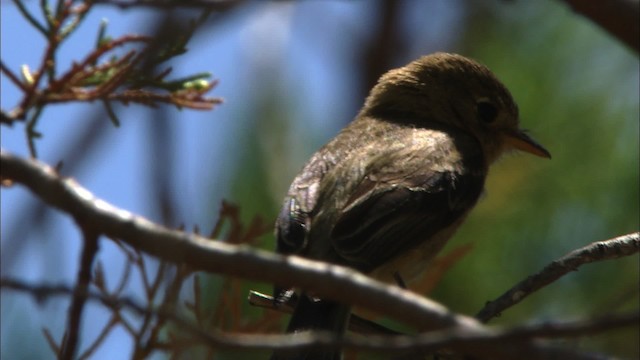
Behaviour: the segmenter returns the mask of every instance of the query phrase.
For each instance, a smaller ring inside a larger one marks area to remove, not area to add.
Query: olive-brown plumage
[[[419,59],[401,68],[386,72],[372,90],[358,116],[331,141],[315,153],[291,185],[276,224],[278,253],[294,254],[351,267],[388,282],[396,275],[408,281],[421,272],[429,261],[452,235],[476,203],[482,191],[489,166],[507,150],[518,149],[543,157],[550,157],[548,152],[519,129],[517,106],[508,91],[488,69],[472,60],[455,54],[437,53]],[[289,327],[291,332],[307,329],[321,329],[344,332],[349,313],[347,306],[302,295]],[[340,353],[305,353],[276,358],[304,359],[338,359]]]

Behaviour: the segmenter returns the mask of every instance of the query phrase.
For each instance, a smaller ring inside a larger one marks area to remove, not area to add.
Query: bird
[[[518,107],[509,91],[487,67],[469,58],[456,54],[440,52],[420,57],[405,66],[386,72],[372,89],[354,120],[314,154],[291,183],[275,224],[276,252],[285,255],[295,255],[352,268],[379,280],[403,285],[417,278],[464,221],[481,196],[490,166],[506,152],[521,151],[549,159],[551,154],[520,127]],[[287,328],[289,334],[309,330],[324,330],[339,335],[346,332],[351,307],[336,301],[316,298],[313,293],[275,286],[275,299],[296,297],[297,304]],[[273,353],[272,360],[335,360],[342,358],[339,350],[312,350],[289,353]]]

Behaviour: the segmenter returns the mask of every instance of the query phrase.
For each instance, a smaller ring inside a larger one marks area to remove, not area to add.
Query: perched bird
[[[460,226],[481,195],[490,165],[504,153],[511,150],[521,150],[541,157],[550,158],[550,153],[519,128],[518,108],[509,92],[488,68],[472,60],[456,54],[436,53],[421,58],[383,75],[370,93],[357,117],[332,140],[314,154],[291,184],[276,223],[277,251],[350,267],[384,281],[402,280],[409,281],[424,270],[428,263]],[[345,331],[350,313],[349,306],[332,301],[317,299],[311,294],[301,293],[288,328],[289,333],[312,329],[330,331],[340,334]],[[340,359],[340,352],[308,352],[293,354],[274,354],[273,359]],[[276,288],[276,295],[282,297],[293,292],[289,289]]]

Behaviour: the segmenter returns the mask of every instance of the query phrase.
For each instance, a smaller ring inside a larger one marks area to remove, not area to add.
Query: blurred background
[[[639,71],[637,54],[558,1],[465,1],[461,0],[337,1],[242,1],[212,15],[191,40],[188,53],[172,62],[174,77],[209,70],[220,82],[211,95],[225,98],[225,103],[208,113],[167,107],[151,110],[137,106],[115,107],[122,124],[115,129],[98,104],[48,106],[37,128],[45,136],[36,142],[40,159],[52,165],[64,161],[63,174],[72,176],[97,196],[117,206],[172,227],[198,225],[204,234],[212,230],[223,199],[238,205],[242,220],[258,216],[272,224],[288,185],[307,158],[354,117],[368,91],[382,73],[436,50],[460,53],[486,64],[507,85],[520,107],[522,125],[553,154],[552,161],[514,153],[492,168],[485,196],[444,252],[470,245],[471,250],[448,270],[429,296],[455,311],[472,315],[511,286],[567,252],[593,242],[639,230]],[[70,218],[43,205],[22,187],[2,189],[1,216],[1,277],[16,277],[33,283],[74,284],[82,238]],[[637,256],[589,265],[538,292],[490,324],[513,324],[529,321],[572,319],[638,308],[639,265]],[[64,331],[69,299],[57,298],[40,303],[25,295],[2,290],[1,358],[6,359],[53,359],[41,330],[46,326],[58,342]],[[79,30],[63,47],[57,63],[62,70],[93,48],[100,20],[108,19],[107,33],[114,38],[129,33],[153,34],[162,29],[177,32],[200,13],[195,9],[164,11],[145,7],[121,8],[100,4],[90,13]],[[16,72],[24,64],[36,69],[46,43],[19,14],[13,2],[1,2],[1,61]],[[637,328],[572,340],[568,343],[630,359],[640,357]],[[102,239],[99,257],[110,285],[124,272],[125,256],[109,239]],[[123,330],[116,328],[94,355],[95,359],[130,358],[132,342]],[[81,347],[93,341],[107,320],[110,312],[91,304],[84,316]],[[12,128],[1,127],[2,149],[28,156],[23,123]],[[1,108],[6,111],[17,105],[21,93],[2,75]],[[219,301],[221,278],[209,275],[210,302]],[[250,307],[239,297],[243,318],[259,318],[264,310]],[[140,299],[140,277],[132,277],[126,292]],[[219,359],[250,359],[257,354],[221,352]],[[242,289],[270,290],[270,285],[242,282]],[[273,237],[268,233],[257,246],[273,249]],[[27,7],[38,14],[38,2],[27,2]]]

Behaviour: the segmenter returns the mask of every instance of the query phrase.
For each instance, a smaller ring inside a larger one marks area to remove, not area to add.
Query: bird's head
[[[495,161],[503,152],[510,150],[521,150],[541,157],[550,158],[550,153],[530,137],[519,125],[518,109],[510,93],[488,68],[472,60],[456,54],[436,53],[418,59],[403,67],[392,70],[383,75],[371,92],[361,112],[361,116],[383,117],[386,121],[396,119],[401,122],[411,119],[411,125],[418,126],[431,124],[437,122],[469,132],[481,143],[488,163]]]

